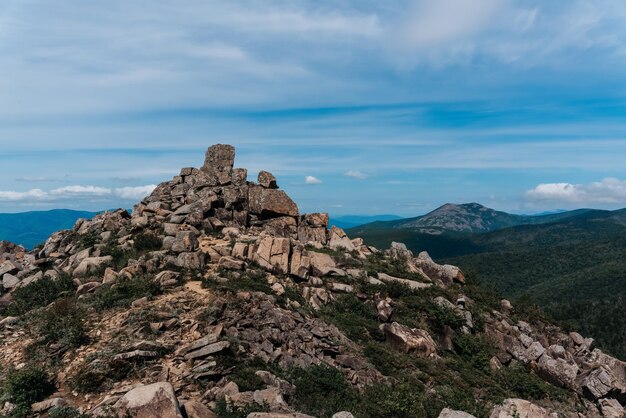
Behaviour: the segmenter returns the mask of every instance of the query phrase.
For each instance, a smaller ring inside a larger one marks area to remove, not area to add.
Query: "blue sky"
[[[237,165],[249,169],[251,180],[260,169],[271,170],[304,211],[328,211],[335,215],[392,213],[407,216],[421,214],[444,203],[476,201],[501,210],[529,213],[560,208],[589,207],[613,208],[626,207],[626,4],[623,0],[565,1],[483,0],[297,1],[221,1],[111,0],[106,2],[23,0],[5,0],[0,3],[0,212],[64,207],[86,209],[129,207],[155,184],[171,178],[182,166],[200,166],[206,146],[219,142],[237,145]]]

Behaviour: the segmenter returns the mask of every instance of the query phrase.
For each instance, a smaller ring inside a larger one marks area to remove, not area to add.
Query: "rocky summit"
[[[622,417],[626,400],[626,364],[597,348],[592,339],[561,329],[527,306],[516,306],[477,285],[454,266],[436,264],[425,251],[415,255],[399,242],[384,250],[365,245],[362,239],[348,237],[342,229],[329,227],[327,213],[300,214],[297,204],[278,186],[276,177],[262,170],[256,182],[248,181],[246,168],[234,168],[235,149],[227,144],[209,147],[201,168],[183,168],[178,176],[161,184],[129,213],[122,209],[79,220],[71,230],[58,231],[33,252],[7,242],[0,243],[0,415],[8,417],[236,417],[265,418],[311,417]]]

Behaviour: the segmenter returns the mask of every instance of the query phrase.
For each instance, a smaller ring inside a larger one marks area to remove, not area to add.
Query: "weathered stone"
[[[19,268],[18,264],[10,260],[6,261],[0,265],[0,276],[1,276],[7,273],[16,273],[20,269]]]
[[[178,255],[177,260],[177,266],[187,269],[194,270],[198,270],[204,268],[205,264],[205,258],[204,253],[198,251],[196,252],[182,253]]]
[[[187,418],[217,418],[217,415],[202,403],[197,401],[188,401],[184,403],[184,408]]]
[[[278,388],[272,387],[267,389],[254,391],[253,396],[254,401],[259,405],[267,405],[272,410],[279,410],[289,408]]]
[[[19,318],[17,317],[9,316],[0,320],[0,326],[6,326],[13,325],[19,322]]]
[[[58,398],[53,398],[32,404],[31,407],[32,412],[37,413],[41,413],[54,408],[65,406],[68,403],[62,398],[56,397]]]
[[[221,257],[218,263],[218,267],[222,269],[229,270],[242,270],[244,267],[244,262],[242,261],[229,256],[224,256],[222,257]]]
[[[21,280],[19,284],[15,286],[18,287],[23,287],[27,286],[32,283],[36,282],[42,279],[43,279],[43,272],[41,271],[37,271],[36,273],[32,274]]]
[[[444,408],[440,413],[438,417],[439,418],[476,418],[475,416],[465,412],[453,410],[446,408]]]
[[[266,171],[260,171],[258,175],[258,184],[261,186],[265,188],[272,189],[277,189],[278,187],[276,179],[274,175]]]
[[[310,257],[304,254],[303,248],[296,247],[293,251],[291,258],[290,267],[290,275],[306,280],[309,276],[311,261]]]
[[[343,229],[333,226],[330,230],[330,236],[329,245],[332,249],[339,250],[344,250],[350,252],[356,250],[356,248],[343,230]]]
[[[165,382],[161,382],[136,388],[127,393],[119,400],[115,403],[114,408],[117,413],[121,415],[129,414],[135,418],[152,418],[156,417],[165,418],[183,418],[179,409],[177,400],[172,385]]]
[[[76,293],[78,295],[82,295],[93,292],[94,291],[101,286],[101,283],[97,282],[88,282],[78,286]]]
[[[608,418],[620,418],[624,417],[625,411],[624,407],[615,399],[602,399],[598,401],[598,404],[602,413],[603,417]]]
[[[305,225],[300,225],[298,228],[298,239],[301,243],[306,244],[320,244],[325,245],[327,242],[327,231],[326,227],[313,227]]]
[[[333,291],[337,291],[341,292],[352,293],[354,290],[353,286],[347,284],[341,283],[332,282],[331,284],[330,282],[330,286]]]
[[[424,330],[414,328],[412,329],[394,322],[390,324],[383,324],[379,327],[385,334],[387,340],[391,345],[404,352],[415,352],[418,356],[427,358],[432,357],[436,357],[436,346],[434,341],[430,335]]]
[[[233,168],[235,157],[235,149],[232,145],[217,144],[208,148],[205,155],[205,160],[201,170],[208,173],[217,175],[217,174],[226,172],[230,174]]]
[[[177,233],[176,238],[171,248],[172,251],[178,253],[187,252],[191,252],[195,251],[198,247],[198,242],[196,234],[192,231],[181,231]]]
[[[104,256],[102,257],[90,257],[85,259],[74,269],[73,274],[77,276],[81,276],[93,273],[100,269],[105,267],[111,264],[113,260],[112,256]]]
[[[554,359],[546,353],[541,356],[541,357],[537,363],[537,374],[543,379],[557,386],[569,388],[574,388],[576,379],[579,369],[576,364],[571,364],[561,358]]]
[[[227,341],[215,342],[217,343],[210,344],[202,348],[188,353],[184,356],[186,360],[204,357],[220,352],[229,347],[230,347],[230,343]]]
[[[291,246],[289,238],[280,238],[264,237],[259,243],[258,249],[255,254],[255,261],[263,267],[269,270],[273,270],[280,273],[289,273],[289,259]]]
[[[591,371],[582,378],[581,387],[583,390],[583,394],[593,400],[605,397],[613,388],[613,382],[614,378],[612,372],[608,367],[603,366]]]
[[[154,351],[136,350],[130,352],[122,353],[113,356],[113,360],[119,361],[120,360],[124,360],[140,358],[154,358],[158,357],[158,353]]]
[[[2,285],[6,290],[11,289],[17,286],[20,282],[20,280],[15,276],[9,273],[4,274],[4,275],[2,279]]]
[[[249,191],[249,208],[250,212],[259,215],[264,218],[269,218],[281,216],[285,216],[298,217],[298,207],[283,190],[268,189],[258,186],[250,186]]]
[[[506,399],[501,406],[496,406],[492,412],[489,418],[557,418],[557,413],[551,413],[545,409],[538,406],[528,401],[520,399]]]
[[[526,358],[530,361],[535,361],[541,357],[545,351],[545,348],[537,341],[535,341],[531,343],[526,352]]]
[[[431,287],[433,283],[425,283],[414,281],[415,280],[404,279],[392,276],[385,273],[378,273],[378,279],[383,282],[397,282],[402,283],[406,285],[412,289],[421,289]]]
[[[327,228],[329,221],[329,217],[328,213],[310,213],[302,215],[302,222],[306,225],[312,227],[316,227]]]
[[[427,252],[423,251],[413,261],[417,267],[421,269],[431,280],[445,286],[449,286],[454,282],[465,283],[465,277],[458,267],[449,265],[440,265],[434,262]]]
[[[323,277],[327,275],[335,269],[336,269],[336,264],[330,255],[314,251],[310,251],[309,254],[311,269],[311,273],[315,276],[319,277]]]
[[[382,299],[377,304],[378,319],[381,321],[386,322],[390,319],[393,312],[393,308],[392,307],[386,300]]]
[[[292,238],[296,238],[297,234],[297,223],[295,218],[291,217],[282,216],[262,221],[262,229],[270,235],[274,237]]]
[[[346,411],[342,411],[334,414],[333,414],[332,418],[354,418],[354,415],[351,413]]]

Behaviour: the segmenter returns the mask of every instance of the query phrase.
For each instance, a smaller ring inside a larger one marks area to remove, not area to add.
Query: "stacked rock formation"
[[[30,407],[39,414],[64,403],[75,404],[97,417],[112,408],[118,414],[130,413],[137,416],[204,417],[223,399],[238,405],[269,405],[272,413],[252,413],[252,417],[307,417],[290,407],[294,386],[264,369],[255,372],[263,388],[242,391],[230,378],[234,368],[218,364],[218,356],[227,353],[239,359],[256,359],[283,369],[324,364],[338,369],[356,389],[391,383],[364,355],[365,350],[316,313],[345,295],[373,310],[374,327],[363,332],[376,333],[377,342],[404,355],[419,357],[421,361],[438,361],[455,348],[451,337],[483,333],[494,345],[495,354],[490,363],[493,370],[525,364],[544,380],[578,395],[586,416],[619,416],[626,401],[626,364],[594,348],[593,341],[548,325],[540,328],[515,319],[513,306],[505,300],[499,310],[476,312],[475,302],[464,294],[465,275],[455,266],[437,264],[424,252],[415,255],[399,242],[382,252],[358,239],[351,239],[341,228],[328,228],[329,218],[325,213],[301,214],[295,202],[282,190],[273,174],[261,170],[256,183],[248,181],[246,169],[234,167],[235,151],[231,145],[214,145],[208,149],[201,168],[183,168],[178,176],[161,184],[135,207],[131,216],[125,209],[104,213],[91,220],[78,220],[73,229],[54,233],[41,248],[31,252],[9,243],[0,243],[1,309],[11,307],[15,293],[41,281],[56,283],[67,278],[73,281],[76,301],[88,301],[104,288],[110,291],[126,281],[146,280],[162,292],[156,298],[138,297],[126,311],[107,316],[93,312],[100,322],[90,331],[90,345],[76,354],[57,344],[47,346],[49,356],[62,356],[59,384],[66,399],[54,397]],[[447,325],[436,331],[424,329],[420,317],[403,323],[399,300],[381,291],[387,287],[428,294],[429,302],[460,324],[456,331]],[[22,317],[0,316],[0,365],[7,369],[25,363],[25,331],[18,325],[28,314]],[[92,395],[87,401],[69,393],[67,377],[81,370],[93,379],[109,380],[108,371],[123,364],[141,369],[141,374],[115,381],[107,392]],[[493,405],[492,417],[553,417],[554,410],[519,399],[508,399],[501,405]],[[443,409],[441,417],[472,417],[464,412]],[[39,306],[44,312],[55,305]],[[244,283],[254,290],[238,288]]]

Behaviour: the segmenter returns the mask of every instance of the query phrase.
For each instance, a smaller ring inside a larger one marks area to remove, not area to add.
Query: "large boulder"
[[[102,268],[109,266],[112,263],[113,259],[111,256],[105,256],[101,257],[90,257],[86,258],[80,262],[73,272],[74,275],[79,276],[87,275],[95,272]]]
[[[436,346],[434,341],[427,331],[415,328],[410,328],[394,322],[390,324],[383,324],[379,327],[384,333],[388,342],[393,346],[402,351],[407,352],[415,352],[419,357],[430,358],[436,357]]]
[[[440,265],[434,262],[427,252],[423,251],[413,261],[414,264],[434,282],[442,286],[449,286],[454,282],[465,283],[465,277],[458,267],[450,265]]]
[[[608,399],[603,399],[599,400],[598,404],[603,416],[606,418],[620,418],[624,417],[625,411],[624,407],[615,399],[606,398]]]
[[[438,417],[439,418],[476,418],[475,416],[465,412],[453,410],[446,408],[444,408],[440,413]]]
[[[270,218],[284,216],[297,217],[299,213],[298,208],[294,201],[282,190],[270,189],[255,185],[251,185],[249,189],[249,211],[253,214],[260,216],[262,218]]]
[[[557,386],[569,388],[574,388],[576,379],[579,369],[577,365],[568,363],[565,359],[561,358],[555,359],[546,353],[542,355],[537,364],[537,374],[543,379]]]
[[[336,269],[336,264],[331,256],[327,254],[314,251],[310,251],[309,254],[310,261],[311,271],[314,276],[321,277],[325,276],[332,272]]]
[[[15,287],[20,283],[20,279],[19,279],[15,276],[9,273],[5,273],[2,277],[2,284],[5,290],[6,289],[11,289]]]
[[[528,401],[520,399],[506,399],[503,404],[495,407],[490,416],[490,418],[557,418],[558,415],[536,405]]]
[[[261,171],[259,172],[258,177],[258,184],[263,187],[265,188],[272,189],[276,189],[278,188],[277,181],[274,175],[266,171]]]
[[[201,168],[201,172],[208,174],[209,185],[228,184],[231,180],[235,156],[235,149],[232,145],[217,144],[208,148],[205,155],[205,160],[204,164]]]
[[[609,394],[613,390],[614,384],[614,377],[612,372],[606,365],[592,370],[580,376],[582,392],[586,397],[592,400],[602,398]]]
[[[344,250],[350,252],[355,250],[356,248],[352,242],[343,229],[333,226],[330,231],[330,238],[329,245],[332,249],[339,250]]]
[[[115,403],[114,408],[116,412],[122,416],[128,414],[136,418],[152,418],[156,417],[163,418],[184,418],[179,409],[177,398],[171,384],[166,382],[151,384],[152,385],[141,386],[130,391]]]
[[[187,401],[184,405],[185,415],[186,413],[187,418],[217,418],[217,415],[213,412],[210,409],[200,402],[196,401]]]
[[[310,270],[311,260],[309,256],[304,254],[303,248],[295,247],[291,257],[290,270],[290,275],[303,279],[308,279]]]
[[[291,245],[289,238],[274,238],[270,236],[267,236],[260,241],[254,259],[260,266],[268,270],[272,270],[281,273],[289,273],[289,261]]]

